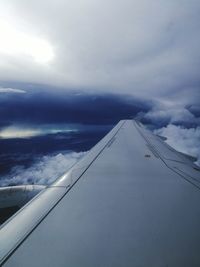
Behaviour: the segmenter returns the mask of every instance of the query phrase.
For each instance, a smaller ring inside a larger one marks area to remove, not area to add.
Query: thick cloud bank
[[[54,181],[71,167],[75,163],[82,157],[83,157],[86,152],[80,152],[78,153],[74,152],[69,153],[65,154],[60,153],[56,155],[52,156],[44,156],[29,168],[25,168],[18,166],[13,167],[11,173],[6,176],[0,178],[0,186],[18,185],[25,184],[41,184],[46,185],[50,184]]]
[[[183,91],[190,91],[199,87],[199,72],[200,62],[199,58],[200,36],[199,18],[200,8],[200,2],[195,0],[175,0],[171,1],[161,0],[154,1],[144,0],[100,0],[87,0],[59,1],[45,0],[14,1],[1,0],[0,7],[1,20],[0,25],[1,42],[0,47],[0,80],[9,81],[14,80],[30,82],[44,83],[52,85],[92,88],[92,90],[105,90],[113,92],[122,92],[154,96]]]
[[[145,112],[149,110],[152,105],[152,101],[147,101],[141,98],[135,97],[131,95],[126,95],[103,93],[90,93],[82,91],[65,90],[65,91],[55,87],[47,88],[44,86],[36,85],[32,85],[32,89],[28,84],[18,84],[18,87],[28,90],[23,94],[17,94],[5,93],[0,95],[0,130],[2,126],[16,125],[19,124],[32,126],[34,128],[39,125],[50,124],[67,124],[72,123],[102,125],[116,124],[121,119],[131,118],[141,111]]]
[[[159,102],[155,102],[153,106],[149,111],[145,113],[145,112],[140,113],[140,116],[141,120],[144,124],[148,124],[155,128],[160,128],[164,126],[166,126],[170,124],[183,126],[186,128],[195,128],[200,125],[200,117],[198,113],[199,109],[199,105],[188,107],[182,104],[178,105],[179,104],[170,103],[164,104],[166,103]]]
[[[198,159],[196,163],[200,166],[200,127],[194,128],[190,128],[188,129],[183,127],[170,124],[166,127],[164,127],[154,131],[157,134],[167,137],[167,138],[166,142],[171,146],[177,150],[195,157]]]

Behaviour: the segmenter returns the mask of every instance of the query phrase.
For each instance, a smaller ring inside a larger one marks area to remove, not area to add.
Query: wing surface
[[[81,160],[76,164],[64,175],[53,184],[43,191],[0,228],[0,257],[2,266],[59,266],[80,267],[109,266],[125,266],[146,267],[153,266],[157,267],[176,266],[200,266],[200,233],[199,229],[200,221],[200,175],[199,168],[190,161],[187,157],[171,148],[158,137],[151,133],[134,120],[122,121]]]

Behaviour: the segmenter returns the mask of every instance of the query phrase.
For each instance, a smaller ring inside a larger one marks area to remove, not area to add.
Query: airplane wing
[[[165,267],[169,266],[176,267],[200,266],[200,169],[187,157],[168,146],[161,138],[152,134],[136,121],[128,120],[119,122],[89,153],[53,184],[42,191],[7,221],[2,226],[0,230],[0,253],[1,265],[7,267],[48,266],[91,267],[134,267]]]

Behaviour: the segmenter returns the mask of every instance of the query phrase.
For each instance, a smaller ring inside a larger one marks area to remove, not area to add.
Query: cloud
[[[17,126],[12,125],[12,126],[5,127],[1,130],[0,128],[0,138],[3,139],[24,139],[31,138],[39,136],[44,136],[49,134],[50,135],[63,134],[75,132],[79,131],[77,130],[79,129],[75,129],[76,125],[74,125],[74,130],[71,125],[66,126],[62,125],[63,126],[57,125],[45,125],[35,128],[28,127],[24,125],[15,125]]]
[[[167,135],[171,136],[177,132],[183,135],[189,133],[197,148],[199,142],[195,135],[200,124],[199,102],[200,96],[199,61],[200,31],[199,22],[200,2],[195,0],[172,1],[160,0],[156,1],[142,0],[104,0],[100,1],[94,0],[55,1],[51,0],[8,1],[2,0],[0,4],[0,32],[2,41],[0,43],[0,83],[2,87],[0,98],[0,123],[1,131],[8,127],[20,126],[29,129],[34,129],[38,126],[74,124],[109,125],[115,124],[121,119],[127,119],[138,115],[143,122],[150,125],[153,129],[157,128],[168,129]],[[38,61],[43,61],[41,56],[45,56],[43,63]],[[66,90],[66,94],[60,92]]]
[[[155,97],[184,92],[190,93],[199,87],[199,71],[200,63],[199,59],[200,33],[199,20],[200,2],[195,0],[188,1],[184,0],[180,2],[179,0],[170,1],[160,0],[156,1],[142,0],[107,0],[97,1],[83,0],[66,1],[62,0],[54,1],[45,0],[41,1],[30,0],[14,1],[1,0],[0,11],[3,22],[10,23],[15,30],[38,40],[44,40],[53,50],[54,58],[45,65],[39,64],[29,55],[22,55],[18,53],[11,55],[0,53],[0,80],[34,82],[73,88],[81,88],[119,93],[123,92],[138,95]],[[13,34],[10,43],[15,44]],[[40,48],[33,53],[40,54]]]
[[[86,152],[80,152],[78,153],[74,152],[69,153],[60,153],[56,155],[43,156],[41,159],[38,159],[38,162],[34,164],[30,167],[26,168],[19,166],[15,166],[7,176],[1,177],[0,182],[0,186],[18,185],[25,184],[38,184],[49,185],[64,173],[75,163],[82,157],[84,156]]]
[[[197,163],[199,166],[200,164],[200,127],[193,128],[187,129],[183,127],[169,124],[168,126],[154,131],[156,134],[161,135],[167,137],[167,138],[166,142],[171,146],[177,150],[181,152],[185,153],[198,158]]]
[[[18,29],[13,24],[9,24],[8,22],[4,20],[0,20],[0,32],[1,36],[0,53],[8,55],[14,56],[18,54],[22,56],[26,56],[30,57],[37,62],[41,63],[45,63],[49,61],[53,58],[53,52],[51,46],[46,42],[43,39],[32,36],[28,33],[24,33],[23,31]]]
[[[200,117],[200,104],[193,103],[195,104],[189,105],[188,104],[187,108],[194,116],[199,117]]]
[[[128,95],[117,95],[105,93],[89,93],[70,90],[66,91],[60,90],[57,88],[45,88],[44,86],[36,85],[32,88],[28,85],[24,84],[24,87],[29,87],[26,94],[18,95],[8,94],[0,96],[0,111],[1,123],[12,125],[21,125],[25,128],[40,128],[40,125],[51,124],[71,124],[69,123],[78,124],[109,125],[116,124],[121,119],[129,118],[135,116],[138,112],[142,111],[146,112],[152,105],[151,101],[148,102],[141,98]]]
[[[156,101],[150,110],[146,112],[139,113],[139,117],[141,121],[157,134],[167,137],[166,142],[174,148],[179,151],[195,157],[198,159],[196,164],[200,164],[200,110],[200,106],[197,99],[193,104],[189,105],[185,105],[185,102],[175,103],[168,100],[159,100],[161,101]]]
[[[180,125],[188,128],[200,126],[200,118],[197,113],[198,108],[199,110],[199,104],[197,107],[197,105],[188,107],[181,104],[176,104],[172,102],[167,102],[163,103],[162,101],[158,102],[157,100],[152,108],[148,112],[140,114],[141,118],[141,122],[142,121],[147,124],[151,124],[154,127],[158,128],[163,126],[167,126],[169,124]]]
[[[21,89],[11,88],[1,88],[0,86],[0,93],[17,93],[22,94],[26,93],[26,91]]]

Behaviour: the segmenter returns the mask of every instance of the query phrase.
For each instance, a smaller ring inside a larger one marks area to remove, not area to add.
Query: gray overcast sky
[[[0,80],[5,81],[35,82],[66,87],[85,88],[104,91],[131,93],[135,95],[159,97],[174,97],[178,99],[188,99],[188,97],[196,99],[199,91],[200,48],[200,0],[194,0],[116,0],[45,0],[41,1],[31,0],[1,0],[0,5]]]

